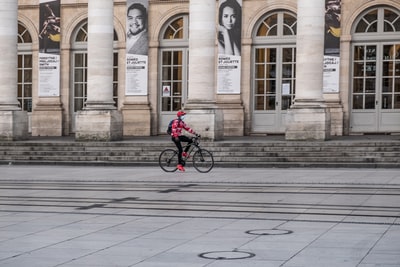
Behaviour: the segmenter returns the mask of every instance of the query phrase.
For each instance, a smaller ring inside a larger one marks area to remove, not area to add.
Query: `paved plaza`
[[[297,267],[322,267],[336,266],[345,267],[400,266],[400,169],[323,169],[295,168],[291,169],[267,168],[216,168],[206,174],[199,173],[193,168],[188,167],[186,173],[166,173],[157,167],[30,166],[0,165],[0,267],[103,267],[118,266],[151,267],[265,267],[274,266]]]

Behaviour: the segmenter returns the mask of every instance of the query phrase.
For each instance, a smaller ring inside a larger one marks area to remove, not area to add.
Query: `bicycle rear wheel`
[[[214,160],[212,154],[208,150],[204,149],[200,149],[196,151],[193,156],[193,165],[197,171],[201,172],[202,173],[206,173],[210,171],[213,168],[214,164]]]
[[[159,157],[159,166],[166,172],[174,172],[177,170],[178,158],[177,151],[176,151],[172,149],[166,149],[162,151]]]

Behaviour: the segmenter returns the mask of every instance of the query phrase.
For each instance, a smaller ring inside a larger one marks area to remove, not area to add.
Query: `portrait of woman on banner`
[[[240,4],[235,0],[227,0],[223,1],[221,0],[219,8],[218,21],[218,50],[219,54],[240,56],[241,50],[241,31],[242,9]]]

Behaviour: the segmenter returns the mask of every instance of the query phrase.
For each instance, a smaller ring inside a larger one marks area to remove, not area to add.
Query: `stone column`
[[[0,140],[9,140],[7,141],[26,139],[28,136],[28,117],[26,112],[21,110],[20,104],[17,99],[17,63],[18,55],[17,57],[18,11],[18,1],[12,0],[3,0],[1,9],[0,10],[0,50],[2,54],[0,62]]]
[[[190,0],[189,47],[189,77],[188,100],[185,108],[188,112],[188,123],[199,133],[204,137],[208,139],[215,140],[221,138],[223,134],[223,118],[222,111],[217,108],[216,103],[215,90],[216,82],[215,78],[216,52],[215,39],[216,41],[216,4],[215,0]]]
[[[307,0],[298,0],[298,9],[297,13],[298,17],[297,25],[297,49],[296,88],[295,101],[287,115],[287,126],[285,135],[287,140],[327,140],[330,136],[330,115],[323,99],[323,67],[324,45],[324,24],[325,0],[317,0],[313,1]]]
[[[113,94],[113,34],[114,30],[113,23],[113,0],[90,0],[88,4],[88,85],[87,100],[84,110],[78,113],[76,119],[76,140],[81,141],[105,141],[118,140],[122,138],[122,114],[114,107]]]

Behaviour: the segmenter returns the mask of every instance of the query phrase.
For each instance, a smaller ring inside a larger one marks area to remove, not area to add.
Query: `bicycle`
[[[193,143],[183,146],[183,150],[189,146],[189,149],[186,157],[183,157],[184,163],[190,158],[193,153],[192,161],[194,168],[201,173],[205,173],[210,172],[214,165],[214,159],[212,153],[207,150],[200,147],[200,138],[201,137],[197,136],[192,138]],[[178,149],[171,149],[169,148],[164,150],[160,153],[159,160],[159,166],[166,172],[174,172],[177,170],[178,160]]]

